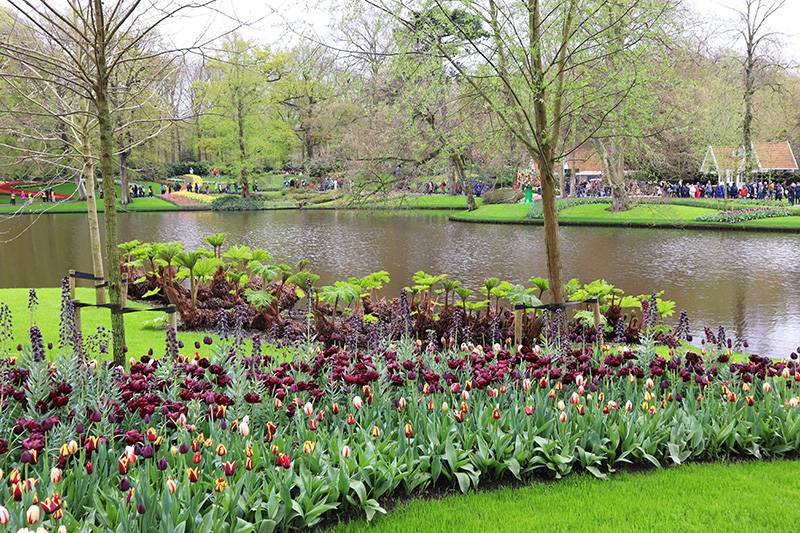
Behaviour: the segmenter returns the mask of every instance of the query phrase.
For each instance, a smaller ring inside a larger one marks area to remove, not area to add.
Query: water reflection
[[[324,284],[385,269],[392,279],[383,293],[394,297],[403,286],[410,285],[413,272],[444,273],[477,291],[484,278],[496,276],[514,283],[526,283],[531,276],[546,276],[543,230],[533,226],[479,225],[449,223],[444,214],[372,213],[340,211],[278,211],[253,213],[163,213],[123,214],[120,218],[120,241],[180,241],[189,248],[202,246],[207,235],[224,231],[228,236],[226,243],[263,248],[271,253],[274,261],[292,265],[305,258]],[[750,340],[751,351],[785,357],[800,344],[800,299],[795,264],[800,254],[800,242],[796,236],[721,232],[679,231],[620,228],[561,228],[562,252],[566,278],[576,277],[584,283],[601,277],[633,294],[648,294],[654,290],[666,290],[666,297],[677,301],[677,309],[689,309],[691,324],[697,337],[705,324],[716,330],[720,323],[727,328],[729,338]],[[0,221],[0,241],[19,234],[18,238],[0,245],[0,287],[56,286],[68,269],[91,270],[86,218],[82,215],[53,215],[38,218],[26,216]]]

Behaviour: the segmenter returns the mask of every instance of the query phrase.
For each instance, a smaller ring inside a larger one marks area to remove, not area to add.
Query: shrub
[[[484,204],[512,204],[517,203],[524,198],[524,191],[515,189],[505,188],[501,189],[497,189],[486,192],[483,196]]]
[[[579,205],[584,205],[602,203],[612,204],[612,200],[609,198],[564,198],[556,200],[556,207],[558,212],[571,207]],[[529,219],[544,219],[542,200],[538,200],[533,202],[529,211],[525,218]]]
[[[264,207],[264,199],[258,195],[251,195],[247,197],[243,197],[232,195],[227,195],[216,199],[211,203],[212,211],[238,211],[259,210]]]

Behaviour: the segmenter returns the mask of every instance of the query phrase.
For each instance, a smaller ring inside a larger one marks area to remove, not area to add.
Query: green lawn
[[[152,348],[156,354],[163,355],[165,348],[167,315],[163,312],[139,312],[125,314],[126,343],[128,347],[128,354],[138,359]],[[41,329],[45,343],[51,342],[57,346],[59,337],[60,288],[40,288],[36,290],[39,304],[34,314],[34,323]],[[19,343],[29,343],[29,329],[31,325],[31,318],[28,309],[29,289],[0,289],[0,302],[9,305],[13,319],[13,348]],[[84,338],[97,333],[97,328],[101,326],[110,329],[110,313],[107,309],[97,308],[85,308],[81,309],[82,333]],[[186,344],[186,348],[180,353],[191,356],[195,350],[193,344],[196,340],[202,341],[206,333],[178,331],[178,338]],[[81,287],[90,282],[79,282],[76,295],[81,302],[95,303],[94,289]],[[129,302],[128,307],[145,307],[134,302]],[[201,344],[201,350],[209,350],[207,346]]]
[[[466,209],[466,198],[462,196],[438,195],[411,195],[401,194],[385,196],[357,196],[349,194],[338,200],[322,205],[329,206],[335,206],[341,208],[353,207],[372,208],[396,208],[419,209]],[[482,199],[476,197],[476,203],[482,206]]]
[[[72,212],[83,213],[87,212],[87,201],[65,201],[54,203],[41,203],[39,202],[25,205],[21,210],[22,213],[67,213]],[[180,208],[176,205],[156,197],[151,198],[146,197],[144,198],[135,198],[131,204],[123,206],[117,201],[118,210],[123,211],[148,211],[152,210],[167,211],[179,210]],[[20,206],[18,202],[17,205],[0,205],[0,213],[15,213],[20,210]],[[97,207],[99,212],[103,212],[104,208],[102,200],[98,198]]]
[[[714,199],[705,202],[709,207],[699,207],[661,203],[646,203],[638,205],[629,211],[613,213],[606,209],[611,205],[607,203],[600,203],[572,206],[559,212],[559,222],[565,223],[606,224],[617,224],[622,225],[633,224],[686,226],[699,227],[719,224],[699,222],[695,220],[697,216],[719,212],[712,206]],[[452,220],[463,221],[512,222],[525,222],[530,206],[525,204],[495,204],[483,206],[473,212],[461,211],[450,216]],[[790,216],[765,219],[740,223],[730,227],[746,226],[772,228],[781,228],[800,229],[800,216]]]
[[[777,217],[751,221],[741,223],[738,225],[747,226],[777,228],[796,228],[800,229],[800,216],[792,216],[788,217]]]
[[[503,221],[513,221],[524,220],[530,208],[530,204],[493,204],[491,205],[483,205],[476,210],[471,212],[466,211],[457,213],[457,219],[470,220]]]
[[[639,205],[628,211],[613,213],[607,210],[610,204],[590,204],[567,208],[559,213],[559,220],[573,222],[604,222],[650,224],[693,224],[697,216],[715,213],[715,209],[663,204],[657,205],[645,204]]]
[[[370,525],[361,519],[332,528],[337,533],[379,531],[383,533],[416,531],[437,532],[480,532],[597,531],[610,532],[651,531],[664,532],[684,531],[723,532],[742,529],[750,531],[794,531],[800,512],[791,502],[800,497],[800,485],[796,481],[800,473],[800,462],[775,460],[746,462],[731,464],[693,464],[641,473],[622,473],[604,481],[585,475],[577,475],[554,482],[541,482],[519,488],[505,488],[494,491],[454,495],[432,500],[414,500],[400,505],[386,516],[377,516]]]

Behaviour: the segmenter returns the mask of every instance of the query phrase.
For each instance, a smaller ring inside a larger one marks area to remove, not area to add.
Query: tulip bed
[[[793,216],[794,211],[790,208],[784,207],[756,207],[752,208],[721,212],[707,215],[698,216],[695,220],[705,222],[719,222],[732,224],[752,220],[758,220],[766,218]]]
[[[389,496],[450,487],[466,492],[491,479],[559,478],[579,469],[602,478],[619,468],[639,464],[654,466],[736,456],[761,458],[794,454],[800,445],[799,370],[795,353],[788,362],[753,356],[734,363],[724,338],[710,334],[703,350],[684,344],[659,357],[652,335],[645,329],[637,346],[596,342],[556,332],[539,345],[515,347],[508,342],[491,346],[383,339],[374,348],[354,350],[336,344],[325,349],[309,337],[286,347],[289,359],[279,363],[263,353],[259,336],[247,339],[240,325],[182,349],[174,331],[168,330],[162,356],[132,354],[127,370],[105,362],[109,339],[101,334],[83,339],[77,334],[69,298],[64,296],[59,339],[47,346],[37,326],[31,325],[29,342],[17,345],[2,332],[11,331],[9,310],[0,303],[0,368],[3,416],[0,420],[0,522],[8,527],[69,531],[277,531],[306,528],[342,514],[362,513],[369,519],[384,510],[380,502]]]

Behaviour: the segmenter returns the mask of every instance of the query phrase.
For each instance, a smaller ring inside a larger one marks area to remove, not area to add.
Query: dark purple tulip
[[[139,504],[137,507],[137,512],[142,515],[145,514],[146,510],[145,506],[143,504]]]
[[[143,419],[143,421],[147,424],[151,423],[150,422],[150,415],[148,414],[146,414]]]
[[[196,349],[199,349],[201,346],[200,342],[196,340],[194,344]]]
[[[127,346],[123,346],[123,353],[127,353],[128,349],[128,347]]]
[[[184,345],[183,341],[178,341],[178,347],[182,349],[183,347],[184,349]]]
[[[126,492],[130,489],[131,485],[128,479],[124,478],[120,481],[119,488],[122,492]]]
[[[53,348],[53,346],[52,342],[48,342],[47,346],[49,350]]]
[[[158,470],[163,471],[168,467],[168,464],[166,459],[162,458],[157,462],[157,466]]]
[[[108,419],[108,423],[113,424],[117,423],[116,422],[116,418],[113,414],[109,414]]]
[[[18,344],[17,349],[18,351],[22,351],[23,349],[22,344]]]
[[[148,356],[152,356],[153,354],[153,350],[151,347],[148,351]]]
[[[222,430],[226,430],[228,426],[227,422],[224,419],[220,421],[220,426]]]
[[[210,336],[205,336],[203,340],[203,343],[206,345],[210,345],[214,342],[213,341]]]
[[[77,426],[76,427],[76,433],[80,435],[81,434],[84,432],[84,428],[81,422],[78,422]]]
[[[20,459],[22,463],[27,464],[28,464],[32,463],[33,459],[30,452],[26,449],[22,454]]]
[[[189,451],[189,447],[186,443],[182,443],[179,447],[179,452],[182,454],[184,454],[188,452]]]
[[[743,343],[743,347],[746,348],[750,347],[749,346],[749,342],[745,340]],[[687,339],[690,341],[691,341],[691,339]]]
[[[153,457],[154,455],[154,450],[152,446],[148,445],[143,447],[142,446],[141,455],[144,459],[148,459]]]

